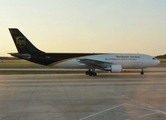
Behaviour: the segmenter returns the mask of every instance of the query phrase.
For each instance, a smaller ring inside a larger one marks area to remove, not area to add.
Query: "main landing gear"
[[[97,76],[97,72],[96,74],[95,69],[90,69],[84,73],[87,75],[92,76]]]
[[[142,68],[140,74],[143,75],[144,74],[144,70]]]

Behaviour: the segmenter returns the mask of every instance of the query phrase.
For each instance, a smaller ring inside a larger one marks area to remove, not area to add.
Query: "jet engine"
[[[122,70],[122,66],[120,65],[111,65],[105,68],[104,69],[104,70],[109,71],[114,73],[115,72],[121,72]]]

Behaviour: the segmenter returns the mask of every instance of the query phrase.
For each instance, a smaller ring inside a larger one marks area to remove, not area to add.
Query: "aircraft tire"
[[[85,74],[91,76],[97,76],[97,73],[92,71],[86,71]]]
[[[85,74],[88,75],[89,75],[89,71],[86,71]]]
[[[89,76],[92,76],[94,74],[91,72],[90,71]]]
[[[97,73],[95,72],[94,71],[93,76],[97,76]]]
[[[142,75],[144,75],[144,71],[142,69],[140,73]]]

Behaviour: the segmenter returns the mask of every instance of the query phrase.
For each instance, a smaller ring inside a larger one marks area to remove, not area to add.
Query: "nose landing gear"
[[[144,70],[142,68],[140,74],[143,75],[144,74]]]

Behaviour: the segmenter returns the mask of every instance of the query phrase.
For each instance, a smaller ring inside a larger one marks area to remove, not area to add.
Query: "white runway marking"
[[[126,103],[125,104],[127,105],[139,108],[147,110],[154,112],[157,112],[159,110],[153,110],[148,108],[142,107],[139,106]]]
[[[154,112],[152,113],[151,113],[139,116],[140,118],[148,116],[155,114],[157,114],[162,113],[166,115],[166,113],[162,111],[157,109],[158,110],[148,109],[150,108],[141,107],[139,106],[126,103],[122,104],[121,104],[110,108],[99,112],[93,114],[83,118],[79,119],[80,120],[84,120],[94,116],[105,112],[119,107],[124,105],[133,106],[134,107],[143,109],[148,110]]]
[[[135,107],[147,110],[154,112],[155,113],[146,114],[148,115],[143,115],[143,117],[146,116],[153,114],[161,113],[165,115],[166,115],[166,112],[162,111],[158,109],[157,110],[153,110],[148,108],[141,107],[136,105],[128,104],[126,102],[126,105],[134,106]]]
[[[116,106],[115,106],[105,110],[101,111],[97,113],[95,113],[86,117],[79,119],[81,120],[85,120],[86,119],[94,116],[102,113],[108,111],[119,107],[124,105],[125,104],[121,104]]]
[[[159,111],[157,112],[151,113],[140,116],[139,115],[140,118],[148,116],[155,114],[157,114],[161,112]]]
[[[159,112],[165,114],[166,116],[166,112],[159,110]]]

